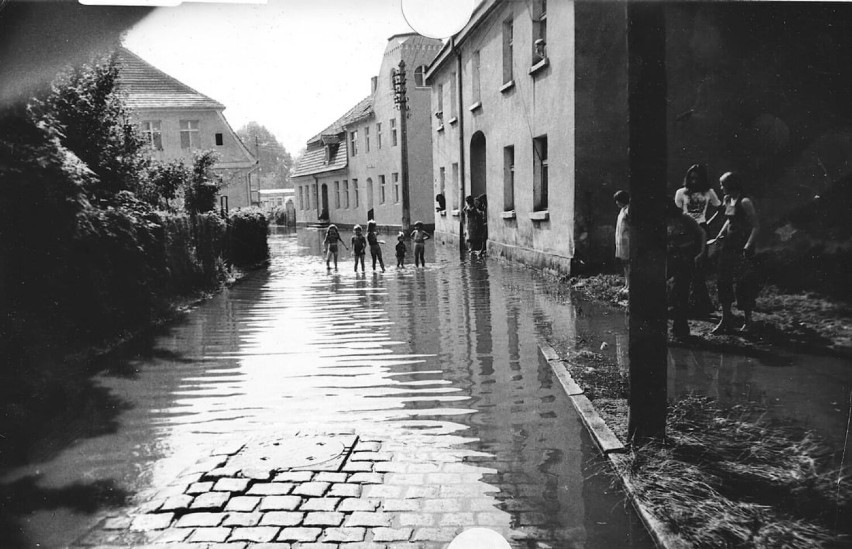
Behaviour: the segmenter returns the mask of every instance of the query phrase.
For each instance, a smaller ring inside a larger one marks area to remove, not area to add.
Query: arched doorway
[[[327,221],[329,220],[328,199],[328,190],[327,185],[323,182],[321,189],[321,208],[319,214],[319,219]]]
[[[470,146],[470,194],[477,202],[477,207],[482,208],[485,222],[484,227],[483,242],[487,241],[488,237],[487,223],[488,217],[488,208],[486,176],[487,169],[486,154],[486,139],[484,135],[481,131],[477,131],[472,135]]]
[[[368,220],[374,219],[374,195],[373,182],[372,178],[367,178],[367,216]]]

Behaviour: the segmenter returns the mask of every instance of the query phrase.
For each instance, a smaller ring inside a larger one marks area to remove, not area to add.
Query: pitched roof
[[[308,140],[308,148],[298,161],[291,176],[296,177],[328,172],[346,168],[348,159],[346,141],[344,137],[337,146],[332,146],[333,157],[326,163],[326,147],[323,141],[323,136],[336,136],[345,131],[346,126],[369,116],[373,114],[372,102],[374,97],[370,95],[360,101],[342,116],[322,131]]]
[[[325,151],[326,147],[320,144],[315,144],[309,145],[308,149],[300,158],[290,177],[297,177],[328,172],[345,168],[347,165],[347,158],[346,143],[345,142],[332,146],[333,157],[326,164],[325,157]]]
[[[359,102],[345,114],[321,132],[308,140],[308,143],[313,143],[321,140],[322,135],[333,135],[338,134],[344,131],[345,126],[364,118],[373,114],[372,101],[374,96],[370,95]]]
[[[120,63],[119,76],[119,84],[122,90],[127,93],[127,105],[132,109],[157,108],[206,108],[220,110],[225,110],[225,105],[197,91],[156,68],[126,48],[120,47],[117,51],[118,62]]]

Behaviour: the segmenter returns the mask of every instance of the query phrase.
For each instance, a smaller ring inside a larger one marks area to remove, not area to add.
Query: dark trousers
[[[739,310],[750,311],[754,309],[759,287],[753,257],[743,255],[742,246],[724,246],[720,252],[717,281],[719,302],[724,306],[730,307],[735,299]]]
[[[668,278],[672,280],[671,301],[672,308],[673,328],[674,332],[689,332],[688,321],[690,283],[693,279],[694,267],[694,257],[688,255],[670,254],[667,258],[666,270]]]

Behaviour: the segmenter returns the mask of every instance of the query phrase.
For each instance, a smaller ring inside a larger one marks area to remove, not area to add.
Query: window
[[[420,65],[415,69],[415,73],[414,79],[416,87],[426,87],[425,81],[426,67],[425,65]]]
[[[504,150],[504,211],[511,211],[515,209],[514,200],[514,172],[515,168],[514,163],[514,146],[506,146]]]
[[[454,118],[457,117],[456,106],[457,99],[456,98],[457,84],[456,80],[457,76],[455,72],[452,72],[450,78],[450,118]]]
[[[344,209],[349,209],[350,205],[349,190],[349,184],[348,180],[343,180],[343,199]]]
[[[223,145],[223,134],[221,133],[215,133],[215,143],[218,147]]]
[[[376,132],[377,148],[380,149],[382,148],[382,127],[381,123],[377,123],[376,126]]]
[[[369,126],[365,126],[364,128],[365,148],[365,152],[370,152],[370,130]]]
[[[199,145],[199,120],[180,120],[180,131],[181,149],[188,149],[197,148]]]
[[[444,87],[443,83],[437,85],[437,108],[436,115],[440,120],[442,117],[444,106],[444,100],[443,102],[444,94]]]
[[[446,171],[444,166],[439,168],[439,194],[443,195],[446,199]]]
[[[548,209],[548,146],[547,135],[533,139],[534,163],[533,197],[534,201],[533,207],[534,211],[543,211]]]
[[[163,150],[162,142],[161,125],[161,121],[144,121],[141,126],[141,130],[145,141],[153,150]]]
[[[354,206],[356,209],[359,208],[360,204],[359,199],[358,180],[353,178],[352,183],[353,190],[354,196]]]
[[[547,0],[533,0],[533,33],[532,40],[533,44],[532,63],[534,65],[546,58],[547,22]]]
[[[311,202],[310,209],[318,209],[317,190],[317,186],[315,185],[310,186],[311,192]]]
[[[459,210],[459,163],[453,163],[451,168],[452,170],[451,176],[452,178],[452,210]]]
[[[514,30],[512,18],[510,18],[503,22],[503,84],[507,83],[513,80],[513,38]]]
[[[480,51],[478,50],[473,53],[471,61],[472,94],[473,103],[481,102],[480,87]]]
[[[298,196],[299,208],[300,210],[304,210],[304,190],[303,186],[300,185],[298,188],[299,193]]]
[[[384,204],[386,201],[386,180],[384,175],[379,175],[380,195],[380,204]]]
[[[340,209],[341,205],[340,186],[340,182],[335,180],[334,184],[335,192],[335,207],[336,209]]]
[[[398,142],[397,135],[396,120],[395,118],[390,120],[391,132],[391,141],[392,147],[393,147],[397,146]]]
[[[358,134],[357,130],[350,132],[351,154],[352,157],[357,156],[357,142]]]
[[[399,203],[400,201],[399,173],[397,172],[392,173],[392,177],[393,193],[394,203]]]

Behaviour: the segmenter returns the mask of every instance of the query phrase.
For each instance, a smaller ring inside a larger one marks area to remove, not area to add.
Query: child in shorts
[[[415,230],[411,233],[411,237],[414,242],[414,250],[415,266],[421,266],[425,267],[425,240],[429,239],[430,235],[424,230],[422,222],[418,221],[415,224]]]
[[[377,258],[383,273],[385,270],[382,255],[381,245],[385,242],[378,240],[376,232],[376,223],[373,219],[368,221],[367,242],[369,245],[372,261],[372,267],[375,272]]]
[[[404,239],[405,236],[403,232],[398,232],[398,241],[395,248],[396,252],[397,264],[397,268],[404,268],[404,261],[406,250]]]
[[[355,261],[354,267],[354,271],[358,272],[358,265],[360,259],[361,269],[364,273],[364,264],[366,251],[367,241],[362,233],[362,229],[360,225],[355,225],[353,229],[354,230],[354,234],[351,239],[352,250]]]
[[[338,266],[338,242],[344,246],[348,250],[343,241],[335,224],[331,224],[328,228],[323,242],[326,247],[326,259],[327,269],[331,271],[330,263],[333,256],[334,261],[334,269],[337,270]]]

